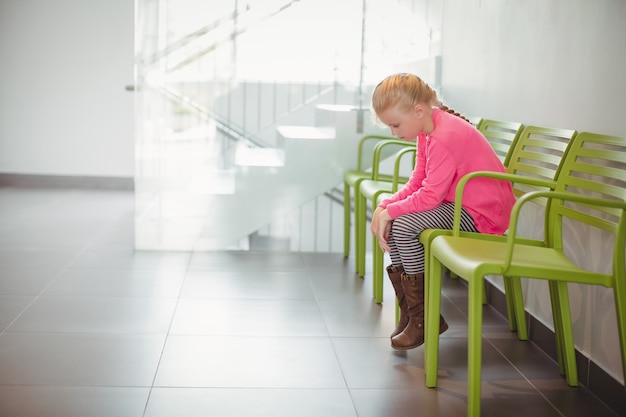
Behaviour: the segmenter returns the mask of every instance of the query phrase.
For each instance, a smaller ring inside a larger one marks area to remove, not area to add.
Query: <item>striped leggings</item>
[[[436,208],[428,211],[402,215],[393,220],[388,243],[391,248],[390,256],[393,266],[403,265],[406,274],[413,275],[424,272],[424,248],[419,239],[421,232],[426,229],[446,229],[450,230],[453,228],[454,208],[454,202],[450,202],[442,204]],[[461,218],[461,230],[466,231],[477,232],[471,215],[463,208]]]

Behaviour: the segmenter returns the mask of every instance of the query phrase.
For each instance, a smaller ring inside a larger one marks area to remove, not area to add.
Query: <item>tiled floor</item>
[[[382,307],[371,300],[371,279],[354,277],[352,260],[345,261],[340,254],[252,252],[184,253],[134,252],[133,247],[133,196],[130,192],[18,188],[0,187],[0,417],[178,417],[223,416],[276,417],[355,417],[465,416],[466,404],[465,288],[456,280],[446,280],[443,309],[451,329],[442,336],[439,388],[425,389],[422,348],[402,353],[390,349],[388,336],[394,323],[392,289],[387,286]],[[616,416],[584,388],[568,388],[553,362],[531,343],[518,341],[503,318],[487,307],[485,313],[483,416]]]

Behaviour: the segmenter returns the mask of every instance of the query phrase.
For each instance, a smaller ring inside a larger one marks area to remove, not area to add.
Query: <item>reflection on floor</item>
[[[390,349],[388,336],[395,320],[391,286],[385,289],[384,304],[376,305],[371,298],[371,277],[356,278],[351,261],[336,253],[239,251],[221,252],[134,252],[133,247],[133,196],[130,192],[19,188],[0,187],[0,417],[198,417],[203,416],[346,417],[464,416],[466,411],[466,345],[465,288],[457,279],[445,281],[443,309],[451,328],[442,337],[439,388],[424,388],[423,349],[400,352]],[[486,306],[483,380],[483,416],[617,416],[583,387],[569,388],[558,372],[557,365],[532,343],[518,341],[501,316]]]

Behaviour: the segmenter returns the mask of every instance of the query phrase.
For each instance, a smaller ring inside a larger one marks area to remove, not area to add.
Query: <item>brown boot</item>
[[[401,280],[407,306],[407,314],[409,318],[409,322],[404,330],[391,339],[391,344],[394,349],[403,350],[412,349],[421,346],[424,342],[424,274],[408,275],[403,272]],[[440,334],[447,330],[448,326],[443,316],[440,316]]]
[[[397,326],[390,336],[392,338],[402,332],[408,324],[409,320],[406,301],[401,281],[401,276],[404,272],[404,269],[402,265],[398,266],[389,265],[386,269],[390,280],[394,289],[398,303],[400,314],[398,321]]]

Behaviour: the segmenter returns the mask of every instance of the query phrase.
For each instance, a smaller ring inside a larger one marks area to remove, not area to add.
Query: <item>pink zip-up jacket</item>
[[[393,219],[405,214],[430,210],[445,202],[454,202],[456,185],[464,174],[477,171],[486,171],[505,172],[505,168],[484,136],[472,125],[459,117],[435,108],[433,114],[434,129],[429,135],[421,134],[417,139],[416,165],[408,182],[391,197],[382,201],[379,206],[386,209]],[[510,182],[486,178],[474,178],[466,184],[463,199],[463,207],[472,215],[478,232],[493,234],[503,234],[509,226],[510,212],[516,200]]]

